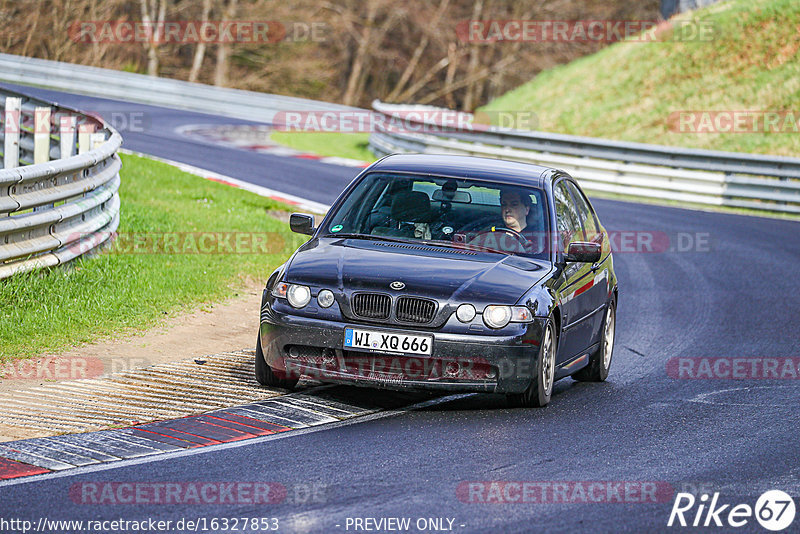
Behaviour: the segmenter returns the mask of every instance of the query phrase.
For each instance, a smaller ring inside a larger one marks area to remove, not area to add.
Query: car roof
[[[532,164],[480,157],[453,155],[408,154],[397,154],[388,156],[380,160],[370,167],[371,171],[412,173],[468,179],[475,179],[500,182],[511,185],[542,187],[545,173],[551,169],[547,167]]]

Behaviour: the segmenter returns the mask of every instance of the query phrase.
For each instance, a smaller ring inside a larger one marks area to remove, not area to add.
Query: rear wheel
[[[507,395],[509,405],[517,407],[544,407],[550,402],[554,381],[556,346],[556,339],[554,326],[552,321],[548,320],[544,330],[535,368],[537,373],[524,393]]]
[[[609,303],[604,320],[602,330],[603,334],[598,350],[592,355],[588,366],[580,370],[573,375],[573,378],[578,381],[589,382],[600,382],[605,381],[608,376],[612,359],[614,343],[616,318],[615,303],[612,299]]]
[[[255,376],[258,383],[264,386],[288,389],[293,389],[299,379],[280,378],[276,373],[266,362],[263,353],[259,336],[256,343],[255,358]]]

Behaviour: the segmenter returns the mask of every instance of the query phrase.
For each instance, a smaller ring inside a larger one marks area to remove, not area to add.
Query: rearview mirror
[[[453,191],[449,193],[453,198],[449,198],[442,189],[438,189],[433,191],[432,200],[437,201],[445,201],[459,203],[471,203],[472,199],[471,194],[465,191]]]
[[[312,215],[297,213],[291,213],[289,223],[292,232],[309,235],[313,235],[314,231],[314,216]]]
[[[568,250],[564,258],[567,262],[591,263],[595,263],[599,261],[601,257],[601,245],[593,242],[574,242],[569,244]]]

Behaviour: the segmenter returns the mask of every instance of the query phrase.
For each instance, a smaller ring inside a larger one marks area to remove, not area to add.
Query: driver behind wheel
[[[528,252],[541,252],[546,245],[546,237],[544,233],[544,220],[542,208],[539,202],[534,202],[529,193],[521,189],[509,187],[500,190],[500,215],[503,222],[503,226],[519,234],[524,240],[523,248]]]
[[[527,226],[527,219],[531,210],[532,202],[529,195],[521,193],[514,189],[503,189],[500,193],[501,216],[504,222],[506,227],[521,233]]]

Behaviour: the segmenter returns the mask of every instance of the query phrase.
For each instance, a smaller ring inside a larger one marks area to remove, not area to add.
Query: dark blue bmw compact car
[[[617,284],[608,235],[584,193],[570,176],[559,170],[527,164],[464,156],[392,155],[366,168],[342,193],[318,227],[311,215],[291,214],[291,230],[313,236],[269,277],[263,296],[255,361],[256,379],[265,386],[292,388],[302,375],[318,380],[382,388],[505,393],[513,405],[544,406],[550,401],[554,381],[567,376],[583,381],[604,381],[609,373],[614,342]]]

